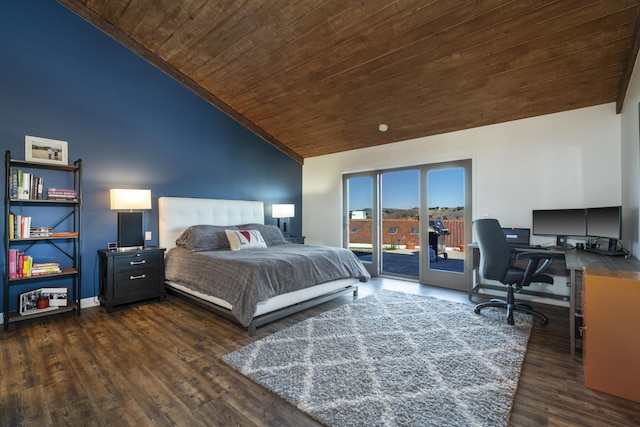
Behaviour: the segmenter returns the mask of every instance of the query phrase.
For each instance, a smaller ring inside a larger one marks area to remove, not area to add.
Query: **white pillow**
[[[225,230],[225,233],[229,241],[231,249],[235,251],[243,249],[256,248],[266,248],[267,246],[262,236],[258,230]]]

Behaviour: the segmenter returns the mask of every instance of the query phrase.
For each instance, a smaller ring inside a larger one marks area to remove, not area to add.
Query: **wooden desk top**
[[[514,247],[513,250],[520,252],[535,252],[555,254],[563,254],[567,251],[556,247],[541,247],[537,248],[533,247]],[[471,249],[479,249],[479,246],[477,242],[472,242],[466,246]]]
[[[581,270],[584,268],[596,268],[612,270],[631,271],[640,271],[640,260],[632,257],[626,258],[623,256],[611,256],[601,255],[581,250],[571,249],[563,250],[556,248],[542,249],[529,248],[525,249],[516,249],[520,251],[548,253],[555,256],[564,255],[567,270]],[[475,242],[468,245],[470,249],[477,249],[479,245]]]
[[[611,270],[636,271],[640,271],[640,260],[632,257],[626,258],[623,256],[608,256],[596,254],[580,250],[573,249],[565,251],[565,260],[567,269],[572,270],[581,270],[584,268],[595,268]]]

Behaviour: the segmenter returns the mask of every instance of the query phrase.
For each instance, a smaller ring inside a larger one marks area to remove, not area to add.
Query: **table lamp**
[[[272,204],[272,217],[277,219],[277,224],[280,229],[285,237],[289,237],[289,219],[295,216],[295,204]]]
[[[144,243],[143,212],[134,212],[133,209],[151,209],[151,190],[127,189],[110,189],[110,206],[111,210],[129,210],[129,212],[118,212],[118,250],[128,250],[143,249]]]

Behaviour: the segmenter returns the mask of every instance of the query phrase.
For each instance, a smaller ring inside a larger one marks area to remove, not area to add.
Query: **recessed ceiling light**
[[[381,123],[378,128],[380,132],[386,132],[388,129],[388,125],[383,123]]]

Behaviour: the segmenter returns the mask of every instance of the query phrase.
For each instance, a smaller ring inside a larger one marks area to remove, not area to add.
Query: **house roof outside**
[[[382,235],[383,245],[387,247],[405,247],[409,244],[420,246],[420,238],[419,231],[420,221],[417,219],[383,219]],[[351,219],[349,223],[349,238],[350,246],[370,247],[372,240],[372,221],[369,219]],[[464,220],[457,220],[443,220],[444,227],[449,230],[449,234],[444,235],[444,243],[445,247],[464,251]]]

